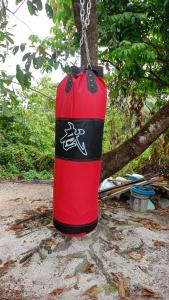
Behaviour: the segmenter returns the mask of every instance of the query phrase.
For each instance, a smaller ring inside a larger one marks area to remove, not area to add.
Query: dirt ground
[[[97,228],[90,234],[80,238],[72,238],[64,237],[52,226],[52,184],[46,184],[0,182],[0,300],[32,300],[36,299],[47,300],[59,299],[63,300],[84,299],[113,300],[124,299],[128,300],[155,299],[169,299],[169,210],[165,209],[142,214],[133,212],[125,200],[111,200],[111,202],[100,202],[100,219]]]

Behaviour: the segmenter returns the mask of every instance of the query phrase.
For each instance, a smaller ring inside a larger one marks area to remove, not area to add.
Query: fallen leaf
[[[126,287],[130,284],[131,278],[129,277],[125,277],[123,278],[124,284],[125,288]]]
[[[58,245],[59,243],[60,242],[56,239],[52,237],[47,239],[46,238],[45,243],[46,245],[50,245],[50,246],[54,245]]]
[[[6,229],[6,231],[11,231],[9,230],[14,231],[23,230],[24,228],[23,224],[15,224]]]
[[[9,201],[18,201],[22,199],[20,198],[17,198],[8,200]]]
[[[169,243],[162,241],[155,240],[154,242],[154,246],[161,247],[169,247]]]
[[[40,212],[41,213],[46,211],[47,210],[48,210],[47,206],[43,205],[44,206],[41,206],[37,208],[36,207],[36,211]]]
[[[130,257],[136,261],[140,261],[141,259],[141,258],[140,254],[135,254],[131,252],[129,252],[128,255]]]
[[[143,257],[145,255],[145,251],[142,249],[140,249],[140,251],[136,253],[132,252],[128,252],[128,256],[135,260],[136,261],[140,261]]]
[[[96,266],[93,264],[89,264],[85,271],[85,273],[92,273],[96,272]]]
[[[56,296],[57,295],[58,295],[62,294],[65,289],[66,288],[57,288],[55,289],[50,293]]]
[[[68,273],[65,277],[65,279],[73,278],[76,274],[74,273],[76,272],[69,274]]]
[[[38,201],[44,201],[40,198],[38,199],[34,199],[30,202],[32,203]]]
[[[152,290],[148,288],[143,288],[142,290],[142,294],[141,295],[143,296],[155,298],[158,298],[162,299],[163,298],[161,294],[158,292]]]
[[[135,222],[141,223],[145,227],[150,230],[169,230],[169,227],[165,227],[153,221],[146,218],[141,218],[137,217],[129,216],[129,219]]]
[[[101,292],[103,288],[102,287],[98,287],[98,285],[96,284],[92,286],[83,292],[82,291],[81,296],[87,296],[94,297]]]
[[[124,239],[124,235],[123,237],[122,233],[116,233],[115,236],[115,240],[119,241],[117,240],[123,240]]]
[[[94,264],[90,264],[87,259],[84,259],[76,268],[74,273],[75,275],[79,273],[94,273],[96,270],[96,268]]]
[[[118,290],[119,295],[122,299],[123,298],[126,296],[126,290],[125,290],[130,281],[130,278],[128,277],[121,277],[118,275],[112,272],[113,282],[115,286]]]
[[[126,291],[125,290],[124,283],[123,279],[120,279],[118,285],[119,296],[123,298],[126,296]]]
[[[113,283],[114,283],[117,288],[118,286],[118,285],[120,278],[116,273],[111,272],[111,274],[113,278]]]
[[[8,270],[10,267],[14,267],[15,265],[15,261],[13,260],[9,260],[5,262],[0,265],[0,276],[4,275]]]
[[[115,249],[116,252],[119,252],[120,250],[120,249],[119,245],[116,244],[112,246],[112,249]]]
[[[162,208],[158,209],[155,213],[159,215],[166,215],[167,214],[168,216],[169,212],[169,207],[167,208]]]

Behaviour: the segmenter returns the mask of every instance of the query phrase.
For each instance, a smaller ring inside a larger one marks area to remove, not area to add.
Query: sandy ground
[[[127,205],[114,200],[110,203],[100,203],[100,220],[96,230],[82,238],[65,238],[53,228],[51,212],[52,204],[52,185],[47,184],[14,183],[8,182],[0,182],[0,300],[8,299],[13,300],[39,299],[43,300],[62,299],[68,300],[75,299],[107,299],[124,299],[128,300],[155,299],[169,300],[169,215],[166,211],[141,214],[131,211]],[[16,220],[26,218],[27,220],[20,223],[16,225]],[[44,214],[42,219],[39,215]]]

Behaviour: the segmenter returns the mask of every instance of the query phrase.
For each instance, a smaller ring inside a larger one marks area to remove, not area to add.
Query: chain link
[[[88,44],[87,36],[86,32],[89,25],[90,25],[90,21],[91,5],[91,0],[88,0],[86,7],[86,12],[85,9],[85,0],[80,0],[80,15],[82,27],[82,31],[80,43],[80,47],[81,49],[84,42],[84,44],[86,53],[87,63],[90,67],[91,65],[90,56]]]

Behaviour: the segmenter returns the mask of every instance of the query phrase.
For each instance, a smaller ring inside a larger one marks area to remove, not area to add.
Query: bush
[[[46,80],[42,80],[42,84],[40,83],[42,92],[48,95],[52,92],[51,100],[48,99],[37,93],[28,91],[23,93],[18,93],[17,99],[9,99],[0,98],[0,177],[7,178],[23,177],[27,179],[37,178],[40,179],[47,179],[53,176],[54,145],[54,127],[55,120],[54,116],[55,104],[55,96],[54,98],[55,91],[51,89],[53,85],[48,78]]]

